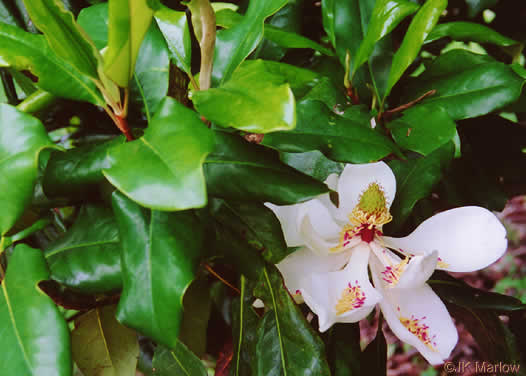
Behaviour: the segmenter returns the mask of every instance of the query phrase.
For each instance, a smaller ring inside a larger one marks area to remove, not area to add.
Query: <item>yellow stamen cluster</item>
[[[435,336],[430,336],[429,331],[429,326],[422,322],[420,322],[426,318],[424,317],[419,319],[412,316],[411,318],[399,317],[399,321],[413,334],[419,338],[419,340],[423,342],[427,347],[433,351],[437,351],[435,347],[436,347],[436,343],[434,340]]]
[[[356,225],[365,224],[379,226],[384,225],[392,220],[392,217],[387,207],[387,201],[384,193],[381,187],[376,183],[371,183],[365,191],[361,195],[358,203],[349,216],[350,222]]]
[[[399,281],[401,276],[410,260],[407,255],[404,260],[397,264],[393,266],[387,266],[382,273],[383,277],[383,280],[389,284],[389,287],[394,287]]]
[[[349,283],[342,293],[341,297],[337,303],[335,307],[337,316],[343,314],[351,310],[362,307],[365,301],[365,295],[357,281],[354,287]]]

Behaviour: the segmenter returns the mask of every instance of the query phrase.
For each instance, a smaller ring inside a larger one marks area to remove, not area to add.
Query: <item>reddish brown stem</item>
[[[127,141],[133,141],[134,139],[132,135],[126,118],[115,115],[115,121],[117,126],[120,130],[126,137]]]

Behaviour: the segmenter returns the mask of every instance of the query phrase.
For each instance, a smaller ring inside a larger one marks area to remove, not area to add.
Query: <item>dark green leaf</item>
[[[295,99],[289,84],[285,83],[285,79],[280,75],[270,71],[262,60],[246,62],[237,69],[226,83],[217,88],[193,92],[191,98],[198,112],[208,119],[224,127],[232,127],[249,132],[262,133],[293,129],[296,123],[295,108]]]
[[[97,49],[101,50],[107,46],[108,42],[108,3],[101,3],[82,9],[78,16],[77,22],[89,36],[95,45]]]
[[[187,346],[189,350],[193,352],[196,356],[201,357],[206,353],[208,322],[210,318],[212,303],[210,295],[210,289],[209,282],[206,277],[202,277],[193,281],[185,292],[183,300],[183,307],[184,311],[179,336],[180,341]]]
[[[293,130],[288,132],[279,132],[265,135],[262,143],[282,151],[291,152],[304,152],[314,150],[318,150],[334,161],[357,163],[366,163],[380,159],[393,152],[398,152],[396,146],[385,136],[370,128],[369,122],[360,123],[339,116],[332,112],[322,103],[318,101],[305,100],[298,103],[297,107],[298,119],[297,127]]]
[[[392,63],[391,70],[389,74],[386,91],[384,97],[388,96],[392,88],[397,82],[405,71],[415,59],[419,52],[421,47],[428,35],[437,23],[440,16],[447,6],[447,0],[428,0],[420,9],[413,19],[407,31],[400,47],[395,54]]]
[[[66,10],[62,2],[58,0],[23,0],[30,17],[39,30],[43,32],[52,50],[60,57],[68,62],[81,72],[86,75],[94,79],[98,78],[98,68],[102,59],[96,47],[83,30],[77,23],[74,18],[72,13]]]
[[[153,361],[153,366],[155,370],[155,375],[164,376],[173,376],[177,375],[194,376],[208,376],[207,372],[203,364],[184,344],[179,341],[177,341],[171,350],[161,346],[156,349]]]
[[[43,36],[31,34],[16,27],[0,23],[0,66],[10,66],[18,70],[28,70],[38,78],[37,85],[44,90],[61,97],[84,101],[99,105],[103,104],[104,100],[95,85],[89,77],[76,70],[68,61],[58,58],[50,49],[48,43]]]
[[[423,155],[427,155],[446,143],[452,139],[456,133],[456,125],[443,107],[431,105],[418,105],[403,112],[402,116],[387,124],[387,127],[391,132],[394,139],[398,145],[405,149],[417,152]]]
[[[425,39],[426,44],[444,37],[449,37],[455,40],[472,41],[479,43],[490,43],[505,47],[506,46],[511,46],[519,43],[518,42],[501,34],[494,30],[486,26],[477,23],[465,22],[451,22],[437,25]]]
[[[289,48],[310,48],[329,56],[333,55],[331,50],[305,37],[293,32],[283,30],[269,24],[264,24],[264,37],[268,40],[282,47]],[[224,9],[216,13],[216,22],[218,26],[229,28],[234,27],[244,20],[243,16],[229,9]]]
[[[513,102],[519,97],[524,80],[519,77],[509,66],[495,61],[487,56],[474,54],[464,50],[452,50],[436,59],[430,67],[422,74],[413,80],[412,85],[408,86],[407,91],[411,96],[410,101],[431,90],[435,89],[437,93],[425,99],[422,103],[433,103],[444,107],[454,120],[469,118],[486,114]]]
[[[52,300],[39,289],[38,283],[49,278],[49,274],[45,260],[41,251],[24,245],[18,245],[11,257],[5,278],[2,284],[2,295],[0,299],[0,331],[2,338],[0,349],[0,365],[2,372],[9,375],[72,376],[72,363],[70,351],[70,340],[68,327],[62,315]]]
[[[523,304],[520,300],[513,297],[492,292],[481,290],[470,286],[464,282],[455,278],[444,272],[435,272],[428,282],[433,289],[443,300],[456,305],[470,309],[485,310],[494,310],[503,313],[526,309],[526,304]]]
[[[241,278],[240,297],[235,299],[232,303],[232,325],[233,347],[233,353],[231,373],[232,376],[242,376],[251,374],[251,365],[253,361],[254,355],[256,336],[256,331],[259,319],[252,306],[252,294],[249,293],[246,279],[242,276]]]
[[[206,156],[213,148],[214,142],[212,133],[202,122],[196,113],[170,98],[166,98],[160,105],[158,111],[143,136],[138,140],[114,147],[109,150],[109,155],[111,167],[104,169],[103,173],[110,182],[129,197],[144,206],[161,210],[180,210],[204,206],[207,200],[205,182],[202,170],[202,165]]]
[[[182,314],[182,302],[183,294],[194,277],[204,239],[203,231],[193,212],[170,212],[150,211],[129,200],[119,192],[114,192],[113,197],[113,207],[117,220],[122,245],[121,256],[123,291],[118,305],[117,316],[118,320],[125,325],[133,328],[167,347],[175,348],[178,342],[177,338]]]
[[[249,200],[260,201],[268,201],[280,205],[290,204],[305,201],[325,192],[329,189],[324,184],[296,171],[280,162],[276,153],[260,146],[249,144],[237,135],[216,131],[216,150],[207,157],[204,166],[208,192],[213,196],[229,199],[245,201]]]
[[[108,157],[108,150],[113,147],[124,143],[124,138],[122,136],[107,142],[83,146],[69,150],[65,152],[53,152],[47,164],[43,180],[43,187],[45,194],[51,197],[62,196],[82,196],[88,194],[97,188],[97,185],[105,180],[102,173],[102,169],[111,167]]]
[[[327,158],[319,151],[310,151],[312,152],[298,153],[291,153],[281,152],[281,160],[288,165],[295,168],[303,173],[313,177],[318,180],[325,181],[328,176],[333,173],[339,174],[343,171],[344,165],[343,163],[335,162]]]
[[[330,375],[329,367],[324,352],[324,344],[308,323],[284,286],[281,276],[275,267],[263,269],[262,279],[258,285],[256,294],[263,299],[265,303],[270,309],[265,315],[258,326],[255,347],[255,356],[251,362],[254,376],[279,375],[284,374],[293,376],[318,375]]]
[[[327,342],[327,352],[332,373],[331,374],[335,376],[357,376],[361,375],[360,370],[365,368],[369,371],[371,365],[367,364],[361,365],[360,360],[361,355],[360,342],[360,329],[358,323],[343,323],[345,324],[338,323],[330,327]]]
[[[14,107],[4,104],[0,104],[0,173],[2,177],[0,187],[2,194],[0,201],[0,206],[3,210],[0,220],[0,235],[4,235],[15,223],[31,203],[34,188],[38,172],[38,160],[40,152],[45,148],[53,146],[44,127],[38,119],[19,111]]]
[[[114,216],[110,209],[89,205],[82,207],[76,221],[64,236],[53,242],[46,247],[45,253],[51,272],[51,278],[69,287],[88,293],[100,293],[118,290],[122,287],[120,257],[119,233]]]
[[[191,74],[191,39],[185,12],[179,12],[163,6],[153,14],[166,41],[172,56],[174,59],[177,66],[189,75]]]
[[[375,339],[367,346],[363,352],[362,356],[362,360],[361,364],[367,365],[367,373],[373,375],[377,375],[379,376],[387,374],[387,345],[385,337],[382,329],[380,324],[379,326],[376,335]]]
[[[93,309],[75,320],[75,329],[72,333],[72,353],[76,364],[85,376],[100,376],[105,375],[132,376],[136,375],[137,358],[139,354],[139,346],[136,332],[121,325],[115,318],[116,305]]]
[[[393,160],[388,164],[396,176],[397,188],[396,196],[390,211],[393,216],[393,222],[387,226],[392,231],[398,230],[404,223],[407,218],[411,213],[415,204],[421,199],[430,195],[433,188],[442,178],[446,168],[448,167],[453,157],[454,151],[454,145],[450,142],[441,147],[427,156],[403,161]]]
[[[217,36],[212,77],[215,83],[222,83],[227,81],[235,70],[256,47],[263,37],[263,26],[265,19],[277,11],[286,4],[287,0],[254,0],[250,1],[248,9],[242,22],[227,30],[223,30],[217,33]]]
[[[277,263],[287,255],[286,251],[287,247],[282,232],[281,226],[278,220],[272,211],[260,203],[245,203],[232,201],[228,202],[216,199],[211,202],[211,209],[213,214],[216,219],[232,229],[250,245],[262,252],[265,258],[270,262]]]
[[[402,20],[414,12],[418,9],[418,5],[406,0],[377,0],[372,13],[372,17],[369,23],[366,34],[359,47],[353,60],[353,66],[351,76],[352,77],[356,71],[362,64],[368,60],[374,49],[375,44],[386,35],[390,33]]]

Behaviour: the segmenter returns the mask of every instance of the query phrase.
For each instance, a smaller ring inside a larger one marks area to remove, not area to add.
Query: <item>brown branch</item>
[[[389,121],[396,113],[401,112],[412,107],[413,106],[426,98],[435,94],[437,90],[433,89],[425,93],[416,99],[400,106],[390,110],[386,111],[382,114],[379,115],[379,121],[382,117],[385,121]]]
[[[128,141],[132,141],[134,140],[133,135],[132,135],[126,118],[115,115],[115,123],[119,129],[125,136],[127,140]]]
[[[204,263],[203,264],[203,265],[208,272],[209,272],[227,286],[234,290],[237,294],[240,294],[240,290],[234,286],[229,282],[222,277],[209,266],[208,264]]]

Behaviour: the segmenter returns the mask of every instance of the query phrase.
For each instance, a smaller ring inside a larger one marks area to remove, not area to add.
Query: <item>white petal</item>
[[[424,284],[432,274],[436,268],[438,257],[436,251],[426,255],[413,256],[407,264],[398,271],[398,276],[394,277],[393,267],[404,262],[400,257],[388,249],[384,249],[374,242],[369,244],[374,252],[375,256],[371,263],[375,263],[381,274],[378,276],[382,282],[382,286],[386,288],[414,288]],[[388,267],[392,268],[389,271]]]
[[[318,273],[307,276],[301,281],[302,287],[300,290],[305,302],[318,317],[320,331],[324,332],[336,322],[357,322],[369,314],[381,297],[371,284],[368,275],[368,268],[369,250],[368,246],[363,243],[351,250],[351,257],[346,267],[341,271],[325,273]],[[350,303],[357,303],[357,306],[347,305],[343,305],[344,309],[348,306],[348,310],[337,312],[337,306],[343,296],[344,292],[348,291],[349,286],[356,288],[363,294],[360,303],[352,299]]]
[[[287,288],[293,296],[302,288],[301,280],[310,274],[319,273],[326,273],[341,270],[349,260],[351,250],[339,253],[331,254],[327,256],[321,256],[311,251],[309,248],[303,247],[288,256],[276,265],[283,277]]]
[[[265,206],[272,210],[280,222],[283,232],[286,243],[289,247],[295,247],[299,246],[304,245],[304,241],[301,238],[298,231],[298,225],[297,221],[300,209],[305,203],[290,205],[279,206],[266,202]]]
[[[406,288],[414,288],[423,285],[431,276],[436,268],[438,257],[438,253],[435,251],[428,255],[422,256],[416,256],[411,259],[401,276],[398,282],[394,287],[399,289]]]
[[[336,247],[339,243],[340,233],[342,229],[335,221],[328,209],[323,203],[316,199],[308,201],[300,210],[298,219],[299,235],[305,244],[315,252],[321,255],[329,255],[331,248]]]
[[[458,340],[458,334],[455,326],[444,304],[427,284],[411,289],[384,289],[377,276],[373,272],[373,278],[376,288],[382,292],[384,298],[380,303],[381,310],[388,324],[395,335],[401,340],[415,347],[430,364],[435,365],[443,363],[450,355]],[[418,319],[411,332],[401,321]],[[418,327],[425,336],[415,334]]]
[[[444,211],[428,219],[418,226],[416,230],[407,237],[399,238],[383,237],[384,241],[391,247],[401,249],[412,254],[427,254],[437,249],[441,261],[447,265],[439,263],[439,267],[446,270],[458,272],[469,272],[483,268],[496,261],[507,250],[506,230],[494,214],[486,209],[480,207],[468,206]]]
[[[341,175],[338,183],[339,203],[339,208],[343,215],[349,215],[358,203],[360,195],[368,188],[370,184],[375,182],[383,189],[386,199],[389,208],[395,196],[396,190],[396,181],[393,173],[386,163],[382,162],[363,164],[347,164]]]
[[[333,173],[329,175],[325,181],[325,184],[332,190],[337,190],[338,185],[339,177],[337,174]]]

